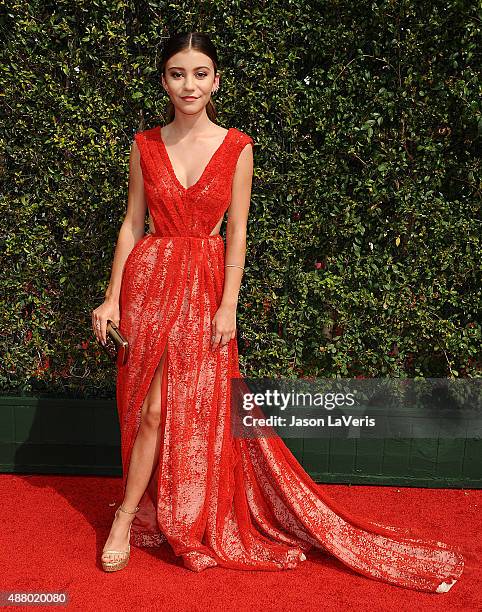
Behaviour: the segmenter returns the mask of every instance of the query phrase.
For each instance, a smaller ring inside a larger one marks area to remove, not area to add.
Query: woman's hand
[[[92,327],[98,341],[105,346],[106,342],[106,336],[107,320],[111,320],[117,327],[119,325],[120,315],[119,303],[115,300],[110,300],[106,299],[99,307],[92,311]]]
[[[236,330],[236,307],[224,306],[220,306],[212,320],[212,326],[211,349],[214,351],[218,346],[222,347],[226,345],[231,339],[235,338]]]

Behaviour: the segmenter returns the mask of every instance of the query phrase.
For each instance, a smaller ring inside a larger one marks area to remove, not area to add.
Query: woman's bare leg
[[[132,450],[126,485],[125,495],[121,506],[130,512],[134,511],[143,495],[148,485],[154,470],[158,464],[160,443],[160,426],[161,384],[164,364],[167,350],[165,350],[156,370],[142,407],[139,429]],[[127,550],[129,526],[134,518],[134,514],[129,514],[119,511],[114,519],[109,536],[104,546],[104,550],[112,549],[122,551]],[[106,554],[102,557],[108,561],[116,561],[120,556],[112,554]]]

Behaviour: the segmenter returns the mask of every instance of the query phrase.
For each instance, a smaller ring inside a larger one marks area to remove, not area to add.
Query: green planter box
[[[120,451],[120,433],[115,401],[109,400],[82,400],[45,397],[15,396],[0,396],[0,468],[1,472],[118,475],[122,474]]]
[[[120,476],[122,472],[120,449],[120,433],[115,400],[83,400],[26,396],[0,396],[0,471],[7,473],[46,473]],[[482,439],[378,439],[307,438],[303,439],[285,438],[285,443],[312,478],[317,482],[413,486],[481,488],[482,480]]]
[[[302,464],[316,482],[399,485],[404,486],[481,488],[482,482],[482,441],[478,439],[403,439],[323,439],[307,438],[303,440]]]

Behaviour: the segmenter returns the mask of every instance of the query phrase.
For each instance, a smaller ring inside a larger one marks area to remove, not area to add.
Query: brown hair
[[[161,55],[160,72],[165,78],[165,67],[168,60],[177,53],[188,49],[192,49],[201,52],[210,57],[213,63],[215,74],[218,69],[218,59],[217,52],[209,36],[201,32],[188,32],[186,33],[179,33],[171,36],[165,44]],[[215,121],[217,113],[211,98],[206,107],[206,111],[208,116],[211,121]],[[170,123],[174,119],[175,113],[175,107],[169,99],[167,110],[167,118],[166,123]]]

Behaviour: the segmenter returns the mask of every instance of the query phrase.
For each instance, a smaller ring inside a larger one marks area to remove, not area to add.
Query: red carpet
[[[1,591],[67,591],[70,597],[69,610],[96,611],[223,611],[230,608],[243,611],[359,611],[482,610],[478,567],[481,559],[481,490],[427,489],[380,486],[318,485],[352,512],[389,525],[416,527],[430,539],[438,539],[460,546],[466,557],[466,567],[460,581],[446,594],[429,594],[397,587],[356,574],[336,559],[313,549],[307,555],[308,559],[299,568],[277,572],[236,571],[214,567],[198,574],[185,569],[166,543],[159,549],[140,549],[132,546],[128,568],[112,574],[103,573],[100,563],[100,554],[108,534],[121,489],[121,478],[1,474],[0,478],[1,512]],[[66,609],[60,606],[8,607],[4,610],[39,609]]]

